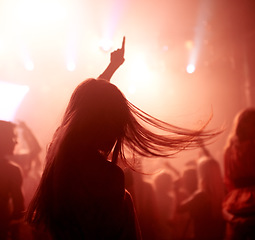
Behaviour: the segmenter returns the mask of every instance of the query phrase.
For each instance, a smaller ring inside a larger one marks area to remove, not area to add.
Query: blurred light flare
[[[29,91],[29,87],[25,85],[19,85],[0,81],[0,119],[3,120],[9,121],[13,121],[17,110],[23,99],[28,92]]]
[[[196,69],[194,64],[190,63],[191,64],[188,64],[186,69],[187,73],[191,73],[190,74],[195,72],[195,68]]]
[[[34,62],[33,64],[32,60],[29,60],[25,61],[25,65],[24,63],[26,70],[31,71],[35,70],[34,69]]]
[[[36,1],[32,0],[25,0],[27,1],[22,1],[18,4],[16,4],[15,9],[14,7],[13,14],[14,20],[18,23],[22,25],[31,25],[35,26],[42,25],[53,24],[54,22],[63,20],[67,15],[67,10],[65,6],[64,6],[62,2],[61,3],[56,1],[44,0],[45,1],[39,0]]]
[[[108,38],[104,38],[100,41],[99,45],[100,49],[106,52],[108,52],[112,49],[113,45],[113,41]]]
[[[200,51],[202,46],[202,42],[205,34],[205,29],[204,22],[206,22],[209,16],[210,6],[210,0],[205,0],[200,2],[199,9],[200,7],[197,17],[197,23],[195,28],[195,32],[194,41],[186,41],[186,48],[190,51],[187,70],[188,73],[192,73],[195,71],[195,67],[191,66],[193,65],[195,66],[197,62]]]
[[[124,14],[124,11],[126,6],[127,0],[115,0],[111,1],[111,4],[108,4],[102,8],[102,14],[101,12],[102,17],[101,30],[101,39],[99,45],[100,49],[103,51],[108,52],[112,50],[114,46],[113,41],[114,37],[116,33],[116,30]]]
[[[150,76],[150,72],[145,60],[145,57],[141,54],[134,54],[133,56],[133,60],[131,60],[131,65],[129,66],[130,70],[130,75],[129,79],[132,81],[129,83],[128,90],[130,94],[135,94],[141,87],[142,89],[144,85],[148,85],[149,81],[148,81]]]
[[[66,66],[68,71],[74,71],[76,69],[76,65],[74,61],[73,60],[69,60],[68,62],[67,60]]]
[[[76,68],[77,50],[77,38],[78,40],[77,31],[79,31],[75,28],[74,28],[68,31],[68,33],[67,42],[65,58],[66,56],[66,67],[68,71],[74,71]]]

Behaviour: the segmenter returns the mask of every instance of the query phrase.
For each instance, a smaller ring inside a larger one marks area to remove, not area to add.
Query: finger
[[[122,45],[121,50],[122,48],[122,50],[124,54],[125,48],[125,35],[123,38]]]

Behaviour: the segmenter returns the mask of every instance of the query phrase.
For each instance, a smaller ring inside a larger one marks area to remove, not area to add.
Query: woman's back
[[[227,239],[255,239],[255,174],[254,170],[255,166],[255,108],[247,108],[238,113],[235,118],[233,125],[232,133],[229,135],[229,139],[226,146],[224,155],[225,179],[226,188],[228,192],[223,204],[224,216],[227,221]]]
[[[54,206],[52,216],[54,220],[51,223],[51,228],[52,234],[56,236],[56,240],[65,237],[65,239],[78,239],[114,239],[114,236],[120,234],[123,220],[122,215],[124,199],[124,175],[121,169],[117,166],[109,162],[97,153],[87,153],[86,160],[81,157],[72,160],[76,161],[72,166],[68,166],[68,176],[65,174],[67,171],[63,169],[58,169],[58,173],[53,181],[54,190],[53,197]]]
[[[222,203],[224,195],[223,187],[223,183],[222,179],[219,165],[217,161],[210,157],[205,156],[198,159],[198,172],[199,186],[198,190],[187,199],[182,202],[180,208],[181,211],[189,211],[192,219],[194,223],[194,234],[196,240],[205,240],[203,239],[211,240],[218,239],[216,240],[224,239],[225,229],[225,223],[223,219],[222,212]]]

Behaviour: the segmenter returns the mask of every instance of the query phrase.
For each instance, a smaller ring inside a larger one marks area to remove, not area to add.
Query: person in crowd
[[[184,194],[186,194],[186,196],[190,196],[191,195],[197,190],[198,186],[197,171],[196,167],[186,167],[183,172],[182,181],[182,183]]]
[[[227,221],[227,229],[226,240],[246,240],[255,239],[255,108],[247,108],[237,114],[234,120],[232,131],[229,136],[224,154],[224,165],[225,173],[224,177],[227,193],[227,195],[224,201],[223,208],[224,216]]]
[[[31,129],[27,125],[24,121],[18,121],[16,128],[17,136],[19,140],[17,145],[15,149],[15,153],[11,156],[11,160],[20,166],[22,170],[23,176],[23,189],[25,208],[27,208],[38,185],[40,180],[41,174],[41,163],[39,155],[41,151],[41,147],[37,139]]]
[[[23,218],[25,209],[24,204],[24,198],[22,190],[22,185],[23,177],[21,167],[11,161],[14,153],[15,146],[17,143],[17,136],[15,132],[16,125],[14,123],[0,120],[0,125],[0,239],[3,240],[10,240],[8,239],[19,240],[19,223],[21,223]]]
[[[111,53],[111,61],[103,73],[96,79],[90,78],[79,84],[73,93],[67,107],[62,120],[54,135],[46,155],[46,165],[37,191],[29,207],[27,215],[27,221],[34,226],[49,233],[54,240],[73,239],[113,239],[140,239],[140,232],[131,196],[125,189],[124,176],[123,170],[118,166],[118,162],[122,162],[132,168],[132,162],[128,161],[127,155],[146,157],[168,157],[181,150],[193,148],[198,146],[198,139],[208,140],[218,135],[220,131],[205,131],[206,124],[197,130],[184,129],[161,121],[147,114],[128,101],[120,90],[110,82],[112,75],[124,62],[125,37],[123,38],[122,47]],[[153,128],[163,130],[167,135],[160,135],[146,127],[146,123]],[[135,157],[130,159],[135,161]]]
[[[142,170],[140,166],[134,171],[127,167],[124,169],[125,177],[125,186],[131,195],[133,200],[141,232],[141,236],[143,240],[158,240],[158,230],[156,226],[159,220],[156,199],[152,183],[145,180],[145,177],[149,176],[142,174]],[[140,172],[136,171],[139,170]]]
[[[222,203],[224,196],[224,186],[219,165],[217,161],[211,157],[204,156],[199,159],[197,168],[198,174],[198,190],[193,193],[190,197],[180,203],[177,211],[183,212],[188,211],[190,214],[194,230],[194,240],[216,240],[214,239],[220,240],[224,239],[225,233],[225,223],[223,219],[222,212]]]
[[[154,181],[154,192],[156,200],[156,204],[158,212],[158,221],[153,225],[156,225],[157,233],[157,240],[169,240],[173,238],[173,220],[175,209],[175,196],[173,190],[173,179],[172,174],[165,170],[156,175]]]
[[[18,121],[16,127],[19,140],[18,145],[15,150],[15,154],[12,156],[12,160],[16,162],[17,164],[21,166],[24,176],[28,175],[34,164],[36,168],[40,168],[40,161],[38,161],[38,156],[41,151],[41,147],[33,132],[32,131],[27,125],[24,121]]]
[[[186,199],[187,199],[197,191],[198,186],[197,167],[197,163],[195,159],[193,159],[186,162],[183,169],[182,174],[179,174],[178,178],[174,181],[174,190],[176,194],[176,206],[178,206]],[[190,213],[187,211],[180,212],[175,209],[174,217],[173,222],[173,240],[184,240],[193,239],[194,233],[193,234],[194,230],[193,222],[191,218]]]

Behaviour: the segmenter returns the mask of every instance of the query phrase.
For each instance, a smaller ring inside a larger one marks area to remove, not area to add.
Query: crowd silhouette
[[[41,148],[37,140],[32,132],[24,122],[20,122],[17,124],[5,121],[0,121],[0,197],[0,239],[20,239],[20,235],[29,237],[29,227],[25,225],[24,218],[25,210],[30,202],[40,179],[39,170],[40,162],[39,155]],[[22,136],[27,146],[27,152],[22,152],[21,149],[15,151],[15,146],[22,140],[18,138],[18,130],[22,131]]]
[[[238,115],[225,150],[224,165],[224,172],[221,171],[219,161],[213,157],[205,147],[208,142],[221,134],[223,130],[206,130],[210,120],[198,129],[187,129],[160,120],[146,113],[128,101],[122,92],[110,81],[113,75],[125,61],[125,36],[120,48],[111,53],[109,65],[97,79],[89,78],[78,85],[72,94],[62,119],[52,138],[46,153],[44,170],[40,172],[42,168],[40,156],[41,147],[33,133],[24,122],[14,123],[0,120],[0,240],[14,240],[18,239],[37,240],[108,240],[243,240],[255,239],[255,159],[255,109],[246,109]],[[169,159],[181,151],[201,148],[202,154],[191,157],[193,161],[187,161],[183,169],[176,169],[170,163]],[[159,162],[161,157],[165,162],[164,171],[154,174],[144,172],[140,163],[146,164],[148,158],[154,158]],[[18,136],[14,130],[18,128],[23,130],[23,139],[28,147],[27,153],[19,154],[14,151]],[[158,134],[159,129],[163,134]]]

